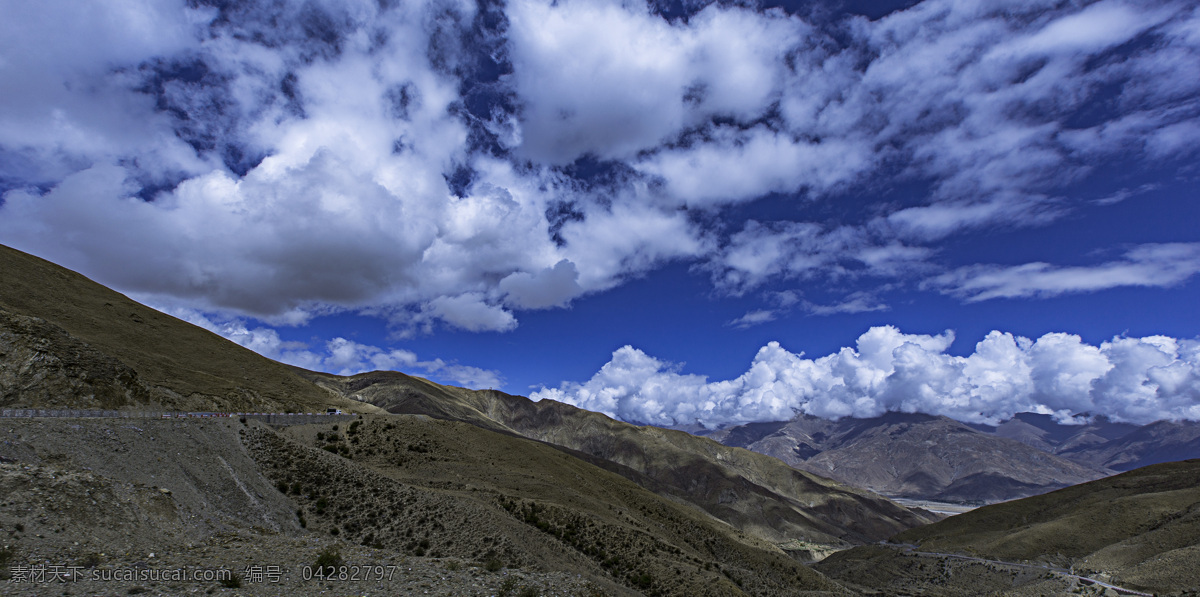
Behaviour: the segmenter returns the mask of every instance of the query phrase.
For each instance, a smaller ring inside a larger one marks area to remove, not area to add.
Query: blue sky
[[[392,368],[443,382],[566,401],[638,423],[719,425],[808,414],[833,417],[924,411],[982,423],[1030,409],[1069,421],[1082,412],[1139,422],[1163,418],[1200,419],[1200,202],[1200,9],[1184,1],[728,3],[585,0],[486,2],[148,0],[98,4],[0,0],[6,18],[0,26],[0,242],[45,257],[275,359],[337,373]]]

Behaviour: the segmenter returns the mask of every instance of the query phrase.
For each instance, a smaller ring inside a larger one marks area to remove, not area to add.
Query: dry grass
[[[248,442],[270,476],[290,486],[301,483],[302,494],[294,497],[304,511],[311,528],[352,541],[406,552],[509,566],[573,571],[607,580],[648,595],[784,594],[802,590],[837,590],[836,586],[762,541],[740,533],[687,506],[663,499],[624,479],[545,444],[481,429],[472,425],[420,416],[377,416],[355,427],[309,426],[288,429],[273,438],[260,432]],[[315,447],[332,443],[345,446],[345,458]],[[318,515],[317,502],[326,500]]]
[[[259,410],[309,412],[335,405],[354,412],[378,412],[374,408],[322,390],[298,375],[292,367],[270,360],[207,331],[147,307],[82,276],[41,259],[0,245],[0,308],[7,312],[10,323],[14,316],[34,317],[44,321],[33,323],[32,337],[6,324],[2,329],[9,335],[8,342],[22,346],[35,345],[44,338],[59,337],[55,342],[71,344],[71,349],[94,363],[79,367],[66,361],[65,378],[95,370],[94,362],[101,357],[114,360],[126,369],[107,367],[114,374],[113,383],[120,387],[137,388],[124,406],[141,406],[148,403],[180,409],[243,411]],[[45,394],[37,404],[30,404],[26,395],[10,395],[8,399],[15,407],[77,407],[71,394]],[[136,372],[136,379],[129,378],[128,371]],[[61,334],[69,335],[69,341],[61,339]]]
[[[1200,459],[1151,466],[1039,496],[984,507],[934,524],[900,533],[893,540],[918,544],[924,552],[957,553],[1010,562],[1030,562],[1068,568],[1087,575],[1106,575],[1116,584],[1149,592],[1167,593],[1200,587]],[[832,577],[873,586],[940,586],[950,581],[944,572],[931,573],[913,565],[920,560],[888,548],[857,548],[834,555],[816,567]],[[1013,570],[993,570],[996,579],[1013,577]],[[950,583],[962,589],[961,577]]]

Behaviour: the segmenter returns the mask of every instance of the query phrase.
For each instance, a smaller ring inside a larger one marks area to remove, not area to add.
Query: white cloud
[[[864,146],[839,140],[830,140],[822,143],[798,142],[788,134],[771,131],[761,127],[743,131],[730,127],[719,127],[709,133],[712,139],[688,148],[663,150],[640,162],[637,168],[646,173],[666,180],[668,192],[690,207],[706,207],[753,199],[772,192],[789,193],[804,188],[823,193],[851,179],[869,165],[871,157]]]
[[[440,359],[436,359],[432,361],[422,361],[416,365],[427,371],[429,375],[435,376],[456,385],[473,389],[498,389],[503,387],[504,383],[503,378],[497,371],[446,362]]]
[[[587,214],[584,220],[565,223],[560,232],[567,245],[565,252],[578,270],[580,286],[590,290],[611,288],[621,282],[625,276],[642,273],[666,261],[703,255],[710,249],[709,242],[682,211],[661,211],[629,201],[615,204],[609,209],[597,208]]]
[[[760,309],[748,312],[742,316],[729,322],[729,325],[740,329],[744,329],[772,321],[778,318],[778,311],[767,309]]]
[[[1069,293],[1089,292],[1126,286],[1165,287],[1179,284],[1200,272],[1200,243],[1143,244],[1127,252],[1125,258],[1092,266],[1056,266],[1045,263],[1031,263],[1014,266],[975,266],[963,268],[934,278],[930,284],[969,302],[1001,298],[1049,297]]]
[[[516,327],[517,321],[511,313],[498,306],[487,304],[481,294],[470,293],[454,297],[439,297],[429,302],[429,309],[431,314],[457,327],[470,331],[507,331]]]
[[[918,207],[907,208],[894,212],[886,217],[886,221],[901,238],[928,241],[936,240],[967,229],[976,229],[1000,222],[1012,222],[1022,220],[1027,224],[1045,223],[1061,215],[1062,209],[1056,209],[1045,197],[994,197],[988,200],[944,202]]]
[[[1140,338],[1117,337],[1096,347],[1083,343],[1077,335],[1049,333],[1035,341],[994,330],[976,345],[973,353],[965,357],[945,354],[955,336],[949,331],[938,336],[905,334],[890,326],[872,328],[859,337],[857,345],[817,359],[806,359],[772,342],[760,349],[745,374],[731,380],[711,382],[704,376],[680,373],[677,366],[654,358],[630,346],[622,347],[589,381],[536,391],[532,398],[559,400],[633,422],[667,425],[699,422],[711,428],[729,424],[787,419],[799,412],[825,417],[873,417],[889,411],[934,413],[969,422],[995,423],[1019,412],[1040,412],[1066,422],[1081,414],[1110,416],[1113,420],[1144,423],[1160,419],[1200,420],[1200,340],[1183,340],[1159,336]]]
[[[0,148],[25,158],[19,164],[0,159],[0,175],[40,182],[55,182],[96,160],[140,153],[145,162],[166,162],[190,172],[203,170],[207,164],[193,156],[190,148],[171,133],[166,117],[152,113],[153,103],[148,97],[127,93],[132,74],[111,70],[135,64],[149,56],[186,52],[199,47],[194,35],[209,18],[201,11],[187,9],[183,0],[86,4],[57,0],[33,3],[16,1],[0,2],[5,17],[0,25]]]
[[[702,247],[685,214],[665,213],[639,205],[637,196],[617,197],[561,231],[568,245],[556,246],[545,213],[564,190],[555,175],[518,169],[508,162],[470,153],[469,120],[457,113],[459,81],[442,73],[430,54],[430,35],[446,34],[427,21],[428,10],[471,11],[470,6],[407,6],[384,12],[370,3],[267,7],[251,4],[227,7],[236,19],[197,35],[214,14],[185,10],[126,11],[148,21],[143,28],[125,22],[125,11],[69,23],[78,39],[71,52],[44,55],[8,48],[5,65],[18,80],[42,72],[95,77],[108,87],[53,80],[45,85],[75,103],[60,110],[65,123],[88,118],[126,118],[87,138],[40,138],[20,127],[35,120],[0,115],[0,144],[40,152],[33,160],[48,164],[46,154],[69,165],[28,178],[60,177],[48,189],[18,188],[6,193],[0,206],[0,241],[40,255],[126,291],[209,310],[233,310],[271,321],[302,321],[322,309],[385,311],[399,328],[428,327],[432,319],[474,331],[513,329],[517,320],[502,304],[520,309],[556,307],[673,259],[700,255]],[[161,101],[189,114],[181,124],[154,107],[155,98],[134,89],[136,78],[167,79]],[[242,175],[225,167],[222,142],[266,156]],[[179,185],[148,202],[134,195],[163,175],[177,177]],[[459,164],[472,169],[475,182],[452,190],[445,180]],[[277,9],[298,22],[297,29],[267,27]],[[208,73],[219,82],[207,88],[176,69]],[[20,12],[31,22],[50,17],[21,2]],[[118,47],[109,25],[133,32]],[[113,68],[125,68],[125,79],[105,79]],[[332,27],[314,40],[304,28]],[[139,74],[165,61],[164,74]]]
[[[841,313],[855,313],[885,311],[890,308],[870,293],[860,291],[851,293],[843,300],[834,304],[824,305],[805,301],[804,306],[805,310],[816,315],[831,315]]]
[[[493,9],[455,0],[394,3],[302,1],[218,3],[125,1],[94,4],[0,1],[0,242],[43,256],[121,289],[209,310],[230,310],[274,321],[302,321],[317,312],[351,310],[385,313],[400,328],[430,327],[432,321],[479,331],[513,329],[518,310],[560,307],[676,260],[702,261],[720,288],[737,293],[779,279],[912,276],[936,257],[935,243],[966,230],[1045,223],[1074,208],[1059,192],[1107,160],[1171,166],[1194,155],[1200,105],[1200,10],[1181,0],[1142,5],[1106,0],[1085,6],[1028,0],[975,3],[928,0],[875,21],[850,19],[819,27],[777,10],[712,5],[683,20],[666,21],[642,2],[517,0]],[[722,208],[770,193],[804,193],[803,202],[910,180],[929,181],[933,191],[919,203],[870,202],[863,210],[870,222],[754,222],[723,240]],[[618,172],[600,181],[572,179],[561,166],[588,154]],[[482,9],[506,23],[480,36],[475,18]],[[477,81],[476,62],[497,59],[499,78]],[[570,217],[554,219],[555,206],[565,206]]]
[[[525,272],[516,272],[501,280],[498,286],[500,291],[505,292],[507,301],[517,307],[537,309],[563,305],[582,293],[582,287],[578,283],[578,273],[574,264],[564,258],[554,266],[533,274]]]
[[[712,115],[724,115],[751,121],[767,107],[778,92],[784,70],[783,55],[808,29],[804,23],[776,12],[762,14],[740,8],[708,7],[690,19],[687,25],[667,23],[641,3],[573,0],[552,3],[539,0],[520,0],[508,4],[509,38],[516,90],[523,99],[522,152],[542,162],[568,163],[587,153],[603,158],[626,159],[669,140],[684,128],[704,123]]]
[[[848,278],[899,276],[928,268],[923,262],[931,254],[929,249],[887,239],[865,227],[844,226],[832,228],[811,222],[777,222],[765,223],[749,220],[739,232],[732,234],[719,255],[710,260],[708,268],[717,286],[731,292],[739,293],[777,279]]]
[[[1095,3],[1074,14],[1063,16],[1049,23],[1035,33],[1015,43],[1024,51],[1051,53],[1076,52],[1093,52],[1124,43],[1149,27],[1160,23],[1169,14],[1162,11],[1152,11],[1138,10],[1121,2],[1108,0]]]
[[[321,349],[313,349],[308,343],[282,340],[277,331],[268,327],[250,327],[242,319],[209,315],[197,310],[184,307],[166,307],[159,305],[161,310],[190,323],[208,330],[268,358],[299,367],[346,376],[372,371],[385,370],[417,373],[460,386],[477,389],[503,387],[504,381],[499,372],[438,359],[421,360],[411,351],[400,349],[387,349],[339,337],[324,342]]]

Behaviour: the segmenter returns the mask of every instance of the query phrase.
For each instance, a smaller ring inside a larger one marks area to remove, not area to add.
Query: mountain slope
[[[207,331],[144,306],[85,277],[41,259],[0,245],[0,405],[7,407],[118,408],[157,408],[190,410],[311,412],[335,406],[351,412],[379,412],[375,408],[326,391],[305,380],[291,367],[263,357]]]
[[[984,507],[896,535],[892,541],[915,544],[918,552],[963,554],[983,559],[1051,565],[1141,591],[1164,593],[1200,588],[1200,459],[1151,466],[1037,496]],[[915,585],[932,594],[977,594],[985,585],[1014,587],[1014,582],[995,583],[995,577],[1009,574],[1002,566],[988,565],[992,582],[977,579],[952,591],[946,588],[957,581],[945,574],[948,560],[915,557],[900,550],[872,547],[852,549],[832,556],[816,567],[831,576],[861,583],[868,574],[878,574],[869,582],[878,588],[902,587],[915,592]],[[1025,574],[1023,582],[1036,581],[1038,574]]]
[[[744,425],[712,433],[709,437],[776,457],[796,467],[886,495],[947,501],[992,502],[1031,495],[1102,477],[1106,471],[1089,468],[1044,452],[1017,441],[980,432],[952,419],[921,414],[889,413],[873,419],[843,419],[835,421],[804,415],[787,422]]]
[[[689,502],[733,526],[779,542],[797,539],[826,544],[853,544],[877,540],[932,519],[871,494],[787,466],[778,460],[678,431],[632,425],[568,405],[548,400],[537,402],[495,391],[475,391],[443,386],[394,372],[375,372],[344,378],[312,373],[315,382],[396,413],[421,414],[464,422],[553,444],[620,474],[660,494]]]
[[[771,544],[737,531],[687,505],[670,501],[542,443],[422,416],[367,416],[352,425],[326,424],[274,429],[251,419],[1,419],[0,494],[6,505],[0,512],[7,550],[21,561],[77,562],[86,557],[106,568],[144,566],[149,556],[156,565],[240,567],[266,561],[291,570],[289,586],[244,587],[257,595],[345,593],[358,584],[302,582],[301,567],[311,566],[321,549],[339,548],[353,564],[398,564],[451,572],[448,563],[476,569],[456,594],[477,594],[481,580],[495,591],[502,577],[484,574],[488,561],[508,568],[504,575],[570,575],[594,590],[569,594],[652,595],[780,595],[808,590],[839,591],[837,585],[797,563]],[[424,590],[403,574],[372,595]],[[127,593],[107,585],[83,592]]]
[[[224,420],[223,445],[232,429],[258,468],[175,430],[209,423],[151,420],[6,420],[13,429],[0,453],[17,446],[2,464],[30,461],[108,477],[95,482],[115,488],[136,478],[171,490],[167,493],[144,492],[181,513],[170,535],[148,538],[179,548],[181,535],[211,537],[232,525],[248,532],[239,542],[264,537],[252,509],[216,515],[195,506],[224,503],[231,488],[252,503],[287,504],[261,521],[282,538],[330,537],[415,556],[439,554],[462,559],[504,557],[519,565],[584,574],[642,594],[790,594],[802,590],[837,590],[836,586],[798,564],[774,543],[798,540],[845,546],[881,538],[929,520],[878,496],[795,470],[774,459],[685,434],[632,426],[562,404],[444,386],[390,371],[343,377],[306,371],[270,361],[194,326],[154,311],[43,260],[0,249],[4,285],[0,295],[0,392],[6,406],[144,408],[185,408],[195,410],[318,410],[335,405],[366,411],[394,411],[340,428],[334,423],[276,432],[253,421]],[[96,428],[76,443],[60,441],[83,427]],[[216,485],[202,480],[227,469],[230,476]],[[93,463],[98,454],[107,454],[102,468]],[[37,503],[32,493],[22,503]]]
[[[617,475],[602,470],[546,444],[482,429],[470,424],[421,416],[369,416],[360,423],[334,431],[331,425],[295,427],[276,434],[247,435],[252,452],[274,482],[292,486],[332,488],[317,495],[302,490],[295,499],[304,510],[316,513],[318,499],[325,497],[324,515],[310,517],[310,528],[326,533],[339,529],[341,538],[357,543],[396,545],[415,554],[485,559],[491,556],[522,567],[587,572],[648,594],[779,594],[804,589],[836,590],[836,586],[794,562],[773,545],[724,525],[690,506],[662,498]],[[339,446],[340,457],[298,446]]]
[[[1041,558],[1066,558],[1076,570],[1107,572],[1125,584],[1153,591],[1167,591],[1200,585],[1200,459],[1151,466],[1039,496],[980,509],[919,529],[899,534],[895,540],[915,542],[927,551],[968,551],[1001,560],[1035,560]]]

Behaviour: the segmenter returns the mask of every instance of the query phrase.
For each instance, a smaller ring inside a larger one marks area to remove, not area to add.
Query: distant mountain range
[[[1086,425],[1063,425],[1054,421],[1050,416],[1030,413],[1019,413],[1012,419],[994,427],[978,425],[973,427],[983,432],[1016,440],[1046,452],[1052,453],[1083,465],[1120,471],[1125,471],[1153,464],[1196,458],[1200,457],[1200,423],[1187,421],[1159,421],[1140,426],[1126,423],[1115,423],[1102,416],[1096,416]]]
[[[1200,457],[1200,423],[1162,421],[1142,426],[1112,422],[1099,415],[1086,425],[1062,425],[1047,415],[1021,413],[998,426],[968,425],[943,417],[920,414],[889,413],[877,418],[829,420],[800,414],[790,421],[746,424],[716,431],[692,430],[727,445],[741,447],[776,457],[795,467],[893,497],[915,498],[957,502],[991,503],[1038,494],[1146,465]]]

